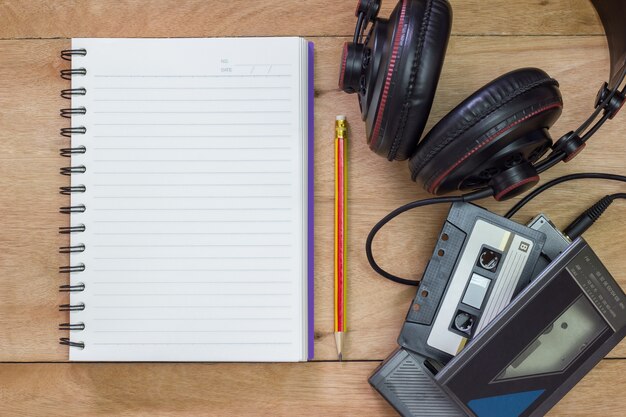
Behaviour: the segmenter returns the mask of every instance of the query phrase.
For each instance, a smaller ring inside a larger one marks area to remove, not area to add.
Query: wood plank
[[[114,415],[128,417],[155,416],[221,416],[226,415],[249,416],[267,415],[278,416],[396,416],[394,410],[367,383],[368,377],[379,362],[343,363],[275,364],[8,364],[0,365],[0,406],[4,415],[19,417],[83,415],[93,417]],[[623,384],[609,383],[620,379],[626,369],[626,361],[605,360],[579,383],[548,415],[552,417],[585,417],[623,415]]]
[[[234,36],[351,36],[356,22],[354,15],[355,0],[328,1],[324,0],[311,0],[306,2],[275,0],[260,0],[252,2],[245,0],[218,1],[193,0],[183,2],[159,0],[140,0],[100,1],[78,0],[70,2],[51,2],[44,0],[7,0],[0,5],[0,38],[115,37],[199,37]],[[512,3],[507,0],[453,0],[454,14],[453,33],[458,35],[479,34],[557,34],[561,35],[582,34],[602,34],[602,28],[589,1],[581,0],[522,0]],[[380,15],[387,17],[398,2],[384,0]]]
[[[4,110],[0,115],[0,141],[5,146],[1,155],[0,178],[4,192],[0,199],[2,233],[0,239],[3,290],[0,299],[0,360],[11,361],[67,360],[67,349],[58,345],[57,323],[66,321],[66,316],[56,311],[56,305],[64,299],[55,291],[64,278],[58,274],[57,267],[68,262],[56,249],[67,241],[57,234],[57,227],[68,223],[68,219],[56,210],[69,201],[56,190],[68,180],[58,175],[58,168],[68,162],[56,150],[67,140],[58,136],[58,128],[70,123],[58,116],[58,109],[67,104],[57,93],[68,84],[58,78],[58,70],[68,64],[57,57],[59,51],[69,45],[67,40],[0,41],[0,61],[13,63],[10,67],[0,65],[0,102]],[[316,359],[335,359],[335,349],[332,333],[332,272],[333,200],[332,157],[333,120],[336,113],[346,113],[351,124],[349,211],[349,274],[347,359],[381,359],[391,352],[414,290],[385,281],[374,273],[367,263],[363,249],[365,238],[371,227],[390,210],[409,201],[427,196],[410,180],[406,163],[389,163],[370,152],[365,145],[363,125],[359,122],[357,98],[338,92],[336,81],[342,39],[317,39],[316,97]],[[474,89],[505,71],[525,65],[538,65],[560,80],[566,103],[565,113],[554,130],[562,134],[583,117],[590,108],[595,89],[604,76],[607,57],[600,37],[528,37],[512,39],[499,37],[466,37],[453,39],[429,126]],[[419,277],[429,257],[447,208],[436,207],[408,214],[386,227],[375,242],[375,251],[383,266],[407,277]],[[617,185],[594,181],[564,185],[542,196],[523,210],[518,219],[524,221],[543,209],[561,228],[600,196],[622,189]],[[576,162],[560,165],[549,172],[546,178],[582,171],[621,172],[626,155],[626,149],[619,146],[624,119],[619,117],[607,125]],[[615,244],[616,237],[625,233],[626,212],[614,206],[586,237],[622,285],[626,285],[626,276],[616,274],[626,268],[622,244]],[[501,214],[512,204],[487,201],[486,206]],[[626,343],[613,351],[613,356],[626,357]],[[581,186],[590,187],[591,192],[580,194]]]

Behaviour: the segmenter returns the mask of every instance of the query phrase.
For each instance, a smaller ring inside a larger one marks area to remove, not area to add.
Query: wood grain
[[[83,415],[93,417],[118,416],[122,417],[239,416],[395,416],[395,411],[367,384],[367,379],[379,362],[345,363],[272,364],[2,364],[2,380],[11,382],[3,384],[0,396],[3,416],[22,417]],[[605,360],[579,383],[547,416],[556,417],[620,416],[623,410],[621,385],[608,382],[620,379],[625,370],[625,362]]]
[[[56,342],[60,336],[56,325],[67,321],[67,316],[56,310],[62,299],[58,292],[58,286],[67,280],[57,272],[59,266],[67,263],[66,257],[58,254],[58,247],[67,242],[58,233],[58,227],[68,223],[67,217],[58,213],[58,208],[69,201],[58,193],[58,187],[69,183],[69,177],[61,177],[58,172],[68,161],[58,156],[58,149],[68,141],[59,135],[59,129],[70,122],[59,117],[59,109],[68,104],[59,95],[60,89],[67,88],[67,83],[59,78],[59,70],[64,62],[58,58],[59,47],[67,46],[67,41],[24,41],[0,41],[0,94],[3,110],[0,114],[0,141],[4,150],[0,155],[0,175],[3,193],[0,199],[0,226],[2,230],[0,234],[0,267],[2,271],[2,284],[0,313],[0,360],[66,360],[68,351]]]
[[[243,36],[294,35],[309,36],[316,44],[316,92],[315,187],[316,219],[315,335],[316,360],[335,360],[335,348],[332,335],[333,119],[338,112],[347,114],[351,129],[349,149],[348,334],[345,358],[364,362],[248,365],[230,364],[0,364],[0,414],[15,416],[84,414],[92,416],[257,415],[394,415],[393,411],[365,382],[370,372],[392,351],[414,289],[393,284],[378,277],[368,266],[362,246],[371,226],[393,208],[427,195],[410,180],[406,163],[389,163],[368,151],[356,99],[337,90],[337,77],[341,44],[350,38],[354,23],[354,0],[297,2],[281,0],[185,1],[148,0],[47,2],[8,0],[0,3],[0,182],[3,191],[0,197],[0,284],[0,362],[65,362],[68,349],[58,345],[57,325],[68,318],[55,307],[66,299],[56,289],[67,279],[56,270],[68,260],[56,250],[68,241],[58,234],[58,226],[68,225],[68,218],[57,211],[68,199],[58,194],[58,187],[69,183],[57,170],[69,162],[58,155],[58,148],[68,143],[57,131],[70,123],[58,116],[58,109],[68,104],[57,93],[68,84],[57,73],[69,65],[57,56],[73,37]],[[588,0],[532,0],[508,1],[454,0],[454,28],[429,127],[474,90],[504,72],[523,66],[538,66],[560,81],[566,110],[553,130],[555,138],[568,131],[590,111],[597,87],[607,77],[608,55],[600,26]],[[418,279],[425,266],[448,208],[437,207],[404,215],[382,230],[374,245],[380,264],[401,276]],[[621,398],[626,368],[626,343],[621,343],[603,362],[549,415],[554,416],[591,416],[622,415],[623,403],[605,400],[612,397]],[[561,228],[600,196],[624,189],[620,185],[591,181],[566,184],[537,198],[516,217],[522,223],[543,209]],[[624,117],[618,117],[607,125],[574,162],[560,165],[544,175],[544,180],[584,170],[623,173],[626,150],[623,144]],[[585,236],[622,286],[626,286],[626,245],[619,239],[626,234],[626,213],[617,203]],[[502,214],[512,203],[485,202],[485,206]],[[388,15],[395,2],[386,0],[380,15]]]
[[[182,2],[163,0],[105,0],[97,1],[81,0],[52,2],[44,0],[25,1],[21,0],[8,0],[0,3],[0,38],[117,37],[203,37],[228,36],[351,36],[356,22],[354,14],[356,0],[327,1],[323,0],[310,0],[305,2],[277,0],[242,0],[220,1],[189,0]],[[602,34],[602,28],[589,0],[521,0],[514,2],[507,0],[452,0],[454,19],[453,31],[455,35],[489,34],[500,35],[517,35],[554,34],[559,35]],[[381,18],[388,16],[398,1],[384,0],[380,14]]]

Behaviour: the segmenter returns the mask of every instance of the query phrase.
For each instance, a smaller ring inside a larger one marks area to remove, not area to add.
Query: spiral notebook
[[[70,161],[60,172],[71,177],[71,184],[60,188],[72,200],[60,211],[70,216],[59,232],[70,235],[70,245],[60,249],[69,255],[69,264],[60,268],[70,279],[61,288],[71,299],[59,309],[69,312],[69,321],[59,328],[70,333],[60,341],[69,347],[70,361],[303,361],[313,357],[312,159],[313,155],[313,45],[300,38],[238,38],[234,39],[73,39],[71,50],[62,51],[62,57],[72,63],[60,75],[72,83],[61,95],[71,102],[60,114],[72,121],[60,133],[71,141],[60,153]]]

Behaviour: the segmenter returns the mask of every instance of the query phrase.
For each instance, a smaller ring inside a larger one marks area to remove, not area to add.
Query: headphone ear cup
[[[548,131],[561,114],[563,104],[557,81],[551,78],[544,71],[534,68],[525,68],[508,73],[487,84],[461,103],[432,128],[426,136],[409,162],[413,180],[419,182],[429,193],[440,194],[458,190],[466,191],[487,186],[492,177],[505,170],[524,163],[533,163],[540,158],[552,143]]]
[[[405,160],[413,154],[423,132],[432,104],[445,56],[452,23],[452,10],[447,0],[401,0],[394,11],[390,23],[397,19],[390,41],[389,49],[385,63],[381,65],[376,78],[376,83],[370,88],[374,105],[370,106],[365,118],[370,149],[389,160]]]

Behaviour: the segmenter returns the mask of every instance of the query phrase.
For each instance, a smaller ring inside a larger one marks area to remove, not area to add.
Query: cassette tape
[[[398,341],[399,346],[444,364],[460,351],[470,339],[492,320],[531,279],[546,239],[545,234],[514,222],[469,203],[455,203],[451,207],[432,256],[426,268],[416,295],[410,307]]]
[[[477,417],[538,417],[544,415],[588,372],[626,336],[626,295],[585,241],[579,238],[572,244],[460,353],[434,376],[434,380],[467,415]]]

